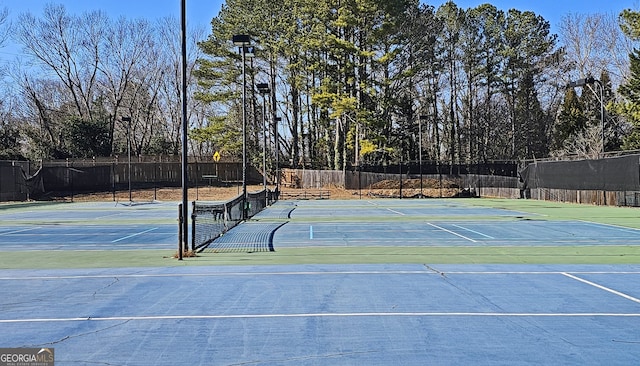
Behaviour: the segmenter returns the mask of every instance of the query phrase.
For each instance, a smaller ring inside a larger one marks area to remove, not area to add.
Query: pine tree
[[[630,132],[623,139],[623,149],[640,149],[640,50],[635,49],[629,55],[630,67],[630,75],[624,84],[619,87],[618,91],[625,101],[615,104],[613,109],[618,113],[624,116],[631,126]],[[626,36],[635,41],[640,40],[640,12],[634,11],[627,9],[622,12],[619,17],[621,29]]]
[[[631,131],[623,140],[623,149],[631,150],[640,149],[640,50],[635,49],[629,56],[630,62],[630,76],[625,84],[621,85],[618,90],[621,96],[624,97],[625,101],[616,105],[616,111],[625,116],[631,125]]]
[[[569,88],[566,92],[563,104],[560,109],[560,112],[553,130],[553,148],[556,150],[561,150],[566,141],[584,130],[587,124],[587,119],[584,114],[584,108],[574,88]]]

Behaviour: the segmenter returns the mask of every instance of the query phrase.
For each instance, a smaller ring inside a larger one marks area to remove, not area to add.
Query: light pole
[[[266,183],[267,185],[266,178],[266,147],[267,143],[266,134],[266,97],[269,92],[270,94],[270,89],[268,83],[258,83],[257,88],[263,99],[263,122],[262,126],[263,134],[263,189],[267,190]]]
[[[247,184],[246,180],[247,166],[247,140],[246,131],[247,127],[246,104],[246,66],[245,64],[246,60],[247,46],[249,46],[251,42],[250,36],[242,34],[243,35],[233,35],[232,40],[233,44],[239,47],[242,58],[242,80],[243,78],[242,87],[242,194],[244,202],[243,204],[242,217],[243,220],[247,218]]]
[[[129,200],[130,206],[132,202],[132,198],[131,175],[131,117],[126,117],[122,116],[122,122],[127,122],[127,139],[128,161],[128,182]]]
[[[605,134],[604,115],[604,111],[603,86],[602,82],[590,76],[586,78],[580,79],[576,81],[571,81],[567,86],[567,88],[579,87],[590,86],[592,83],[598,86],[600,91],[599,100],[601,109],[600,112],[602,133],[601,138],[601,151],[603,158],[605,153]],[[589,88],[592,92],[598,96],[593,89]]]
[[[279,192],[280,182],[279,153],[280,153],[279,144],[279,123],[283,118],[276,115],[273,122],[274,124],[274,141],[275,157],[276,179],[276,192]]]
[[[420,185],[420,198],[423,198],[423,181],[422,162],[422,121],[427,119],[427,116],[423,115],[420,115],[419,118],[419,163]]]
[[[182,261],[184,252],[188,251],[189,234],[188,212],[188,123],[187,104],[188,100],[187,95],[187,38],[186,11],[186,0],[181,0],[181,140],[182,196],[181,217],[182,215],[181,229],[183,234],[182,241],[179,245],[179,250],[178,259]]]

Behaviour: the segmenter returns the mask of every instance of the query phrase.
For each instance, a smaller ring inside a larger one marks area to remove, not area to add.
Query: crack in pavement
[[[54,345],[64,342],[71,339],[96,334],[127,324],[131,320],[125,320],[125,321],[106,327],[92,331],[78,334],[74,335],[68,335],[58,340],[53,341],[42,344],[33,345],[33,347],[43,347],[47,346]],[[86,319],[90,321],[90,318]]]
[[[114,277],[114,279],[112,282],[105,286],[97,290],[93,293],[93,297],[95,300],[95,298],[99,291],[100,292],[114,285],[119,282],[119,278],[118,277]]]

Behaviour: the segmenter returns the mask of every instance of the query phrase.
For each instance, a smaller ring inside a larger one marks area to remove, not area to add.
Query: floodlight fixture
[[[601,111],[600,111],[602,135],[601,136],[601,151],[604,158],[605,148],[605,135],[604,114],[605,112],[603,94],[604,94],[602,81],[598,80],[591,76],[587,76],[586,78],[582,78],[575,81],[572,81],[567,84],[567,88],[581,87],[593,85],[597,85],[600,91],[599,96]],[[594,93],[593,89],[589,88]],[[598,97],[597,93],[595,97]]]

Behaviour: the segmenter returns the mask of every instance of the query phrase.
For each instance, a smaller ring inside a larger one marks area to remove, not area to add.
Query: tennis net
[[[243,219],[243,208],[246,208],[246,215],[247,219],[252,217],[277,199],[277,193],[266,189],[258,192],[247,193],[246,201],[242,194],[228,201],[220,203],[210,203],[198,201],[192,201],[192,248],[196,251],[204,249],[214,241],[232,228],[239,224]]]

